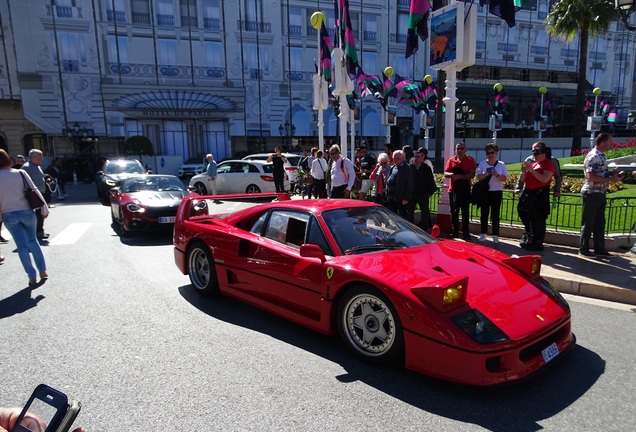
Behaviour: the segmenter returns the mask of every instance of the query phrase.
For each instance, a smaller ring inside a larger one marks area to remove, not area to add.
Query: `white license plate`
[[[555,342],[540,352],[542,353],[545,363],[547,363],[554,358],[559,355],[559,351],[557,346]]]
[[[158,219],[158,223],[162,224],[163,223],[175,223],[175,216],[170,216],[172,217],[159,217]]]

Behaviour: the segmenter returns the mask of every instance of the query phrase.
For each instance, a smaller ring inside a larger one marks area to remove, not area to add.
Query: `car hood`
[[[364,269],[364,274],[375,281],[382,281],[390,289],[395,289],[397,294],[402,296],[405,302],[410,302],[414,297],[411,293],[412,288],[424,288],[434,285],[433,281],[447,276],[468,278],[466,301],[472,308],[477,309],[491,320],[512,339],[523,337],[531,333],[539,332],[552,322],[558,322],[568,313],[567,304],[549,290],[540,288],[540,279],[531,280],[511,267],[501,263],[501,259],[509,257],[491,248],[454,241],[441,241],[432,244],[418,247],[342,257],[350,268]]]
[[[135,199],[147,206],[163,206],[173,204],[177,207],[184,197],[191,195],[186,191],[141,191],[139,192],[129,193],[130,197]]]
[[[107,178],[114,181],[119,182],[128,178],[136,176],[143,175],[144,174],[138,173],[122,173],[120,174],[105,174],[105,178]]]

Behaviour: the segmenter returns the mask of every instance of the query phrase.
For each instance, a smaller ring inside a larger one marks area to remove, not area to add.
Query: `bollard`
[[[78,185],[78,182],[77,173],[74,169],[73,174],[73,183],[74,185]]]

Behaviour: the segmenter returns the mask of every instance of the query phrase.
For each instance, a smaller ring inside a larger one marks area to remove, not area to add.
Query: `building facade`
[[[277,145],[296,149],[316,146],[318,137],[317,114],[312,108],[312,79],[318,54],[316,30],[310,25],[310,15],[320,9],[326,14],[328,31],[334,36],[334,1],[275,0],[1,0],[2,54],[0,58],[0,145],[13,155],[40,147],[48,156],[112,156],[120,153],[123,140],[141,134],[151,139],[156,154],[189,158],[212,152],[218,160],[251,152],[270,151]],[[475,65],[459,73],[457,95],[470,103],[477,115],[468,133],[475,137],[487,137],[488,102],[494,83],[501,82],[511,99],[501,136],[517,137],[521,121],[532,122],[529,107],[539,87],[546,86],[556,111],[548,133],[555,137],[570,135],[576,83],[578,40],[566,43],[549,38],[543,25],[550,1],[538,0],[517,14],[517,24],[513,29],[478,5],[477,58]],[[403,77],[418,82],[428,72],[428,47],[420,41],[420,50],[408,60],[404,58],[410,0],[350,0],[350,6],[359,62],[365,72],[378,75],[389,64]],[[588,76],[590,88],[601,87],[607,100],[619,108],[619,123],[625,123],[628,108],[633,107],[634,57],[636,38],[617,21],[605,35],[590,41]],[[407,106],[399,106],[396,126],[384,126],[382,106],[371,97],[361,100],[359,119],[353,123],[357,144],[362,139],[373,148],[381,148],[387,139],[397,146],[419,143],[419,117]],[[327,142],[338,142],[338,120],[330,107],[324,113],[324,132]]]

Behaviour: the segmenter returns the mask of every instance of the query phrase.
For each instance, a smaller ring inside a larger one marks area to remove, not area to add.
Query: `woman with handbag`
[[[21,170],[12,169],[10,156],[4,150],[0,149],[0,199],[0,218],[13,238],[17,247],[18,254],[24,269],[29,279],[29,287],[37,285],[37,271],[42,282],[48,279],[45,260],[39,243],[36,237],[36,227],[37,221],[33,205],[40,205],[42,217],[46,218],[50,212],[42,195],[36,187],[30,177]],[[30,203],[29,195],[35,200],[40,199],[38,203]],[[35,262],[35,269],[32,262],[31,256]]]
[[[524,184],[524,188],[519,198],[519,202],[517,207],[519,216],[524,225],[526,241],[521,241],[519,245],[529,251],[542,251],[546,228],[546,221],[550,211],[550,198],[549,193],[551,180],[555,171],[554,164],[547,157],[547,147],[545,143],[538,141],[532,145],[532,152],[535,162],[523,161],[520,179]]]
[[[500,210],[503,194],[503,184],[507,181],[508,177],[507,169],[504,162],[498,160],[498,156],[499,146],[494,143],[490,143],[485,146],[486,158],[478,164],[476,177],[480,181],[488,181],[488,190],[484,192],[481,202],[481,234],[478,241],[483,242],[487,239],[488,220],[490,215],[492,226],[492,242],[499,245]],[[475,192],[475,187],[472,191]]]

